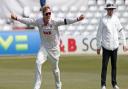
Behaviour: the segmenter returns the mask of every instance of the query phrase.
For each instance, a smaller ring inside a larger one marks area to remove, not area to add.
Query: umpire
[[[111,59],[111,81],[113,89],[119,89],[119,86],[117,86],[116,76],[117,68],[117,53],[119,45],[119,42],[118,37],[119,39],[118,33],[120,33],[122,42],[123,42],[123,51],[126,51],[127,50],[126,45],[126,41],[125,36],[124,34],[122,25],[121,25],[119,20],[117,16],[114,14],[113,13],[116,8],[113,3],[108,3],[104,9],[108,12],[107,13],[106,15],[101,17],[98,28],[97,35],[97,54],[100,54],[101,48],[103,49],[102,58],[102,63],[101,80],[101,89],[106,89],[106,78],[107,68],[109,60],[110,57]]]

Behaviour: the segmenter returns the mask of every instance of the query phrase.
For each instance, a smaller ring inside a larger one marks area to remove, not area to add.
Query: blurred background
[[[126,40],[128,37],[127,38],[128,30],[128,0],[81,0],[77,1],[71,0],[46,0],[46,3],[50,5],[52,9],[53,13],[53,18],[75,18],[80,15],[82,14],[86,16],[85,20],[82,21],[78,23],[72,24],[74,25],[65,26],[61,26],[59,27],[62,43],[60,46],[62,55],[63,54],[88,54],[92,53],[95,54],[96,48],[96,38],[95,40],[98,25],[100,17],[106,13],[104,9],[105,6],[107,2],[112,2],[116,5],[117,9],[115,10],[115,14],[119,17],[122,25],[123,25],[126,35]],[[9,0],[11,1],[5,0],[1,0],[0,5],[0,31],[6,31],[23,30],[27,29],[28,30],[30,29],[38,32],[38,28],[33,26],[27,25],[14,21],[10,19],[10,14],[11,12],[15,13],[20,16],[22,16],[28,18],[28,17],[32,18],[36,18],[39,16],[41,16],[40,9],[40,5],[39,0]],[[120,54],[124,54],[122,51],[122,49],[119,50]]]

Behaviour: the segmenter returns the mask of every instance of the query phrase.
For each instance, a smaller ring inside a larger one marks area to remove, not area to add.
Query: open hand
[[[11,13],[11,19],[16,20],[17,20],[17,16],[13,13]]]
[[[85,17],[84,15],[80,15],[77,19],[79,21],[83,20]]]

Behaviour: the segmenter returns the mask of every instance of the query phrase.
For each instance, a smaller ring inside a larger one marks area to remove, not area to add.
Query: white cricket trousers
[[[52,69],[55,80],[56,89],[61,89],[62,83],[61,85],[60,76],[60,71],[58,66],[59,60],[59,56],[56,56],[56,52],[57,53],[54,49],[53,52],[51,50],[50,52],[42,50],[41,48],[37,55],[36,60],[35,76],[35,80],[34,89],[40,89],[41,85],[42,79],[41,73],[42,65],[47,59],[48,58],[52,66]]]

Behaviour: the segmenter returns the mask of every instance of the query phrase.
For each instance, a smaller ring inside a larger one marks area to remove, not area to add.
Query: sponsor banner
[[[60,39],[62,40],[61,43],[60,47],[62,55],[63,54],[77,54],[75,55],[80,54],[96,54],[96,48],[97,50],[96,41],[96,35],[92,35],[84,36],[80,35],[82,36],[76,36],[78,37],[74,36],[76,37],[72,36],[64,36]],[[127,52],[123,52],[122,48],[123,48],[121,43],[120,43],[119,50],[119,54],[124,54]],[[126,38],[128,42],[128,37],[126,37]],[[121,42],[121,40],[119,41]]]
[[[35,54],[37,53],[40,46],[40,37],[38,31],[1,31],[0,34],[0,55],[23,55],[21,54],[25,55],[30,54]]]
[[[11,31],[7,32],[9,31],[3,32],[4,31],[0,32],[0,55],[30,55],[37,54],[38,51],[40,47],[41,42],[39,33],[37,32],[39,31]],[[96,43],[96,35],[90,35],[82,36],[84,35],[76,36],[70,36],[64,35],[62,36],[61,37],[61,42],[60,46],[61,54],[67,55],[74,54],[96,54],[96,48],[97,50]],[[119,52],[120,54],[124,54],[124,52],[122,50],[122,46],[119,47]],[[128,37],[125,38],[128,40]]]
[[[72,36],[65,36],[61,37],[61,41],[62,39],[61,43],[60,48],[62,54],[80,54],[93,53],[93,54],[96,53],[96,37],[91,35],[92,36],[85,36],[87,37],[83,36],[76,36],[78,37],[74,36],[76,37]]]

